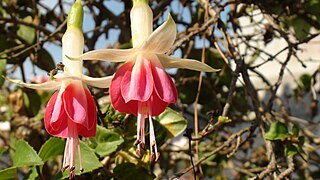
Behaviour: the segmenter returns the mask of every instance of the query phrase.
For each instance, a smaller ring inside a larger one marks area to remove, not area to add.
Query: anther
[[[63,167],[62,168],[62,172],[63,172],[70,167],[69,166],[68,164],[67,166]]]
[[[70,169],[70,171],[74,171],[75,170],[75,166],[72,166]]]
[[[150,160],[151,162],[155,162],[156,158],[155,153],[152,152],[150,156]]]
[[[138,138],[134,143],[135,146],[139,145],[141,142],[140,138],[139,140]]]

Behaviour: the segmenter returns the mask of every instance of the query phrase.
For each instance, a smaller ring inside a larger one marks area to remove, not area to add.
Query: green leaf
[[[0,88],[2,86],[5,80],[3,77],[1,77],[2,76],[6,76],[6,67],[7,63],[6,59],[0,59],[0,84]]]
[[[8,149],[6,147],[0,147],[0,156]]]
[[[79,158],[77,155],[76,162],[76,170],[75,168],[76,175],[79,175],[85,173],[92,172],[92,171],[101,167],[102,167],[102,164],[100,162],[93,149],[92,149],[85,143],[81,141],[79,141],[80,143],[80,145],[82,160],[84,172],[80,172],[79,164]],[[69,177],[69,172],[67,169],[63,174],[61,179],[63,179]]]
[[[124,142],[123,138],[117,133],[107,129],[101,126],[97,126],[97,132],[96,137],[90,139],[94,147],[96,153],[101,157],[106,156],[116,151],[119,146]]]
[[[23,91],[24,91],[23,96],[24,103],[30,115],[35,116],[39,111],[41,107],[41,98],[37,92],[36,90],[24,88]]]
[[[287,144],[285,147],[285,153],[287,156],[291,155],[295,155],[299,153],[298,148],[297,150],[297,146],[296,148],[295,146],[291,144]]]
[[[137,179],[138,178],[140,180],[151,180],[155,178],[155,176],[154,175],[149,173],[148,170],[136,165],[132,163],[122,163],[124,164],[120,164],[115,167],[114,172],[116,179],[127,180]]]
[[[37,166],[33,166],[35,167],[32,167],[23,179],[24,180],[38,180],[39,175],[37,170]]]
[[[299,135],[299,126],[295,124],[294,124],[292,128],[292,135],[296,137],[300,136]]]
[[[307,38],[308,37],[311,26],[311,25],[302,18],[298,17],[297,17],[292,20],[292,25],[295,32],[295,34],[298,40],[303,40]]]
[[[23,140],[19,140],[16,144],[16,149],[15,154],[13,157],[13,165],[16,167],[20,167],[38,165],[42,165],[43,163],[43,162],[36,152],[27,142]]]
[[[270,126],[269,131],[265,134],[264,138],[267,140],[280,140],[288,137],[288,130],[286,125],[282,123],[278,122],[273,122]]]
[[[24,25],[20,25],[18,30],[17,31],[17,35],[24,40],[29,44],[31,44],[35,41],[35,37],[36,33],[35,29],[29,26]],[[31,16],[27,16],[22,20],[28,23],[32,23],[33,20]]]
[[[63,155],[65,143],[65,141],[59,138],[53,137],[52,137],[46,141],[42,146],[39,152],[39,157],[45,162],[49,159],[51,158],[59,155]]]
[[[0,171],[0,177],[1,177],[0,179],[3,180],[9,180],[18,179],[16,171],[16,167],[11,167]]]
[[[156,116],[156,120],[158,120],[161,125],[163,125],[171,136],[172,137],[178,136],[180,134],[186,129],[187,125],[187,121],[182,115],[175,111],[170,108],[166,108],[166,110],[157,117]]]
[[[34,62],[33,60],[33,63],[41,69],[44,70],[48,72],[55,68],[55,63],[51,55],[47,50],[43,49],[42,49],[37,52],[38,54],[38,59]]]

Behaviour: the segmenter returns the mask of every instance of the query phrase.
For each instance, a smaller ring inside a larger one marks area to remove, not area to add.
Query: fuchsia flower
[[[176,36],[176,25],[169,14],[167,21],[163,23],[160,27],[153,31],[153,16],[152,11],[148,5],[146,0],[134,0],[134,5],[130,13],[132,38],[133,48],[125,50],[115,49],[109,49],[97,50],[86,53],[81,56],[71,59],[92,60],[102,60],[116,62],[125,62],[118,70],[115,74],[110,86],[110,95],[112,104],[115,109],[123,113],[133,114],[137,116],[137,139],[136,143],[137,147],[136,153],[140,156],[140,149],[145,147],[145,118],[149,119],[150,145],[151,160],[156,160],[160,157],[157,148],[152,120],[152,116],[157,116],[164,111],[168,104],[177,102],[177,91],[171,78],[163,68],[170,68],[175,67],[201,71],[212,72],[216,70],[207,65],[195,60],[174,58],[163,54],[168,51],[173,44]]]
[[[83,19],[83,10],[80,0],[77,0],[70,10],[68,18],[68,27],[62,39],[62,53],[64,68],[64,73],[55,75],[53,80],[38,84],[27,84],[17,80],[8,79],[13,82],[29,88],[47,90],[59,89],[52,96],[47,105],[44,118],[45,127],[48,133],[56,137],[67,138],[64,154],[63,165],[62,170],[69,168],[70,172],[70,179],[73,179],[75,175],[75,166],[76,152],[78,152],[80,161],[80,171],[82,171],[82,164],[78,136],[88,137],[92,137],[96,135],[96,124],[97,116],[95,102],[86,85],[90,85],[101,88],[105,88],[109,87],[112,77],[98,78],[89,77],[82,74],[82,61],[72,61],[67,58],[65,54],[72,56],[80,56],[83,52],[84,40],[81,28]]]

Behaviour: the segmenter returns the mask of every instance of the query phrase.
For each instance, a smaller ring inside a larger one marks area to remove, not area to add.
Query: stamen
[[[69,157],[70,159],[69,152],[69,138],[67,138],[64,152],[64,156],[63,160],[62,171],[65,171],[69,166]]]
[[[139,145],[140,145],[141,149],[146,150],[145,145],[142,141]]]
[[[79,161],[80,165],[79,164],[80,168],[80,172],[83,172],[84,170],[82,165],[82,161],[81,152],[80,145],[78,141],[78,139],[75,141],[77,141],[78,153],[79,157]]]
[[[75,173],[74,169],[75,171],[75,166],[72,166],[70,169],[69,180],[74,180],[75,178]]]
[[[152,151],[150,157],[150,162],[155,162],[156,157],[154,153]]]
[[[68,167],[69,169],[69,165],[62,167],[62,172],[64,172]]]
[[[160,154],[157,150],[156,140],[155,136],[153,122],[152,123],[152,118],[149,114],[149,129],[150,145],[150,153],[151,153],[150,157],[150,161],[152,162],[154,162],[152,161],[157,162],[160,156]]]
[[[136,150],[136,155],[139,157],[137,158],[141,158],[140,148],[139,144]]]
[[[134,143],[135,146],[139,145],[141,142],[140,138],[139,140],[138,138]]]

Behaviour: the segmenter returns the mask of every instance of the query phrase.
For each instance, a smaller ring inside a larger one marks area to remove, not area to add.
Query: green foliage
[[[2,86],[5,80],[2,76],[6,76],[6,66],[7,64],[6,59],[0,59],[0,88]]]
[[[166,108],[166,110],[157,117],[156,118],[156,119],[159,123],[165,127],[168,133],[169,137],[175,137],[182,133],[186,129],[187,125],[187,120],[179,113],[175,111],[170,108]]]
[[[270,126],[269,130],[266,133],[264,137],[265,139],[270,140],[280,140],[288,137],[289,133],[288,135],[288,130],[286,125],[280,122],[273,122]]]
[[[40,158],[36,152],[27,142],[23,140],[21,140],[17,141],[15,148],[16,146],[15,154],[13,158],[13,165],[16,167],[21,167],[38,165],[42,165],[43,163],[42,159]]]
[[[37,92],[35,91],[37,90],[28,89],[24,89],[23,92],[23,99],[24,105],[27,109],[28,113],[30,116],[34,116],[39,112],[41,105],[41,98]]]
[[[29,44],[32,44],[35,40],[36,34],[35,34],[36,32],[34,28],[26,25],[20,25],[18,31],[17,30],[17,35],[21,38],[26,42]],[[26,16],[23,20],[24,22],[32,24],[33,20],[31,16]]]
[[[15,167],[11,167],[0,171],[0,174],[1,180],[9,180],[18,179],[17,174],[16,175],[17,168]]]
[[[42,146],[38,154],[39,154],[39,157],[45,162],[51,158],[55,157],[59,155],[63,155],[65,145],[65,141],[59,138],[53,137],[52,137],[46,141]]]
[[[7,147],[0,147],[0,157],[7,149]]]
[[[118,166],[114,169],[114,173],[117,179],[128,180],[135,179],[139,178],[139,180],[151,180],[155,178],[155,176],[151,174],[148,173],[148,170],[131,163],[123,163],[123,164],[116,165]]]
[[[291,144],[287,144],[285,147],[285,153],[287,156],[292,155],[292,156],[298,154],[299,152],[296,146],[295,146]]]
[[[55,68],[55,63],[51,55],[47,50],[43,49],[42,49],[37,52],[37,59],[32,62],[41,69],[46,71],[48,72]]]
[[[90,139],[91,145],[90,145],[100,157],[103,157],[109,155],[117,150],[120,145],[124,142],[123,138],[117,133],[107,129],[101,126],[97,126],[97,133],[95,137],[91,138]]]

